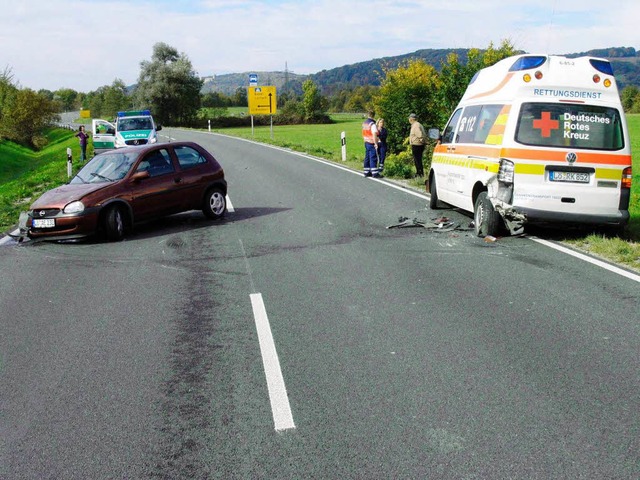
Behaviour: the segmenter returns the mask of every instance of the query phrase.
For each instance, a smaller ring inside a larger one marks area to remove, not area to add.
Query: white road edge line
[[[267,383],[275,428],[276,431],[279,431],[296,428],[293,419],[286,389],[268,318],[261,293],[255,293],[250,295],[258,336]]]
[[[535,242],[556,250],[607,270],[632,280],[640,283],[640,275],[638,275],[608,263],[573,250],[555,243],[532,236],[526,237]]]

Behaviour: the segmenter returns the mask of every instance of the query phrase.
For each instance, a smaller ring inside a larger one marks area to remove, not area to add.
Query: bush
[[[415,169],[412,155],[410,150],[406,150],[396,154],[390,154],[386,157],[384,165],[384,175],[389,176],[398,177],[406,179],[412,178],[415,174]]]

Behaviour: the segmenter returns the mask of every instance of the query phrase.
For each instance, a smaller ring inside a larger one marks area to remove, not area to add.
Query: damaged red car
[[[134,223],[190,210],[201,210],[208,218],[217,219],[225,215],[227,208],[227,186],[223,169],[214,156],[201,146],[192,142],[175,142],[109,151],[96,156],[87,163],[69,183],[46,192],[32,204],[26,218],[26,225],[21,226],[29,238],[59,240],[81,238],[99,234],[111,241],[121,240],[133,227]]]

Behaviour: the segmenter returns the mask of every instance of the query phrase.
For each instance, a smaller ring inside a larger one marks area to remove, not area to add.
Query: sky
[[[69,88],[86,93],[119,79],[128,85],[136,83],[140,70],[140,62],[151,60],[154,43],[164,42],[188,57],[199,76],[233,73],[289,70],[298,74],[308,74],[378,58],[406,54],[422,49],[485,48],[492,42],[496,47],[506,38],[518,49],[533,53],[574,53],[609,47],[633,47],[640,50],[639,24],[640,0],[359,0],[28,0],[0,0],[0,73],[9,71],[19,86],[35,90]]]

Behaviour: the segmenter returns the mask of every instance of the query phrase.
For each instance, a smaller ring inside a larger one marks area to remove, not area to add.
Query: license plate
[[[33,219],[33,225],[31,225],[35,228],[51,228],[55,227],[55,219]]]
[[[590,173],[577,172],[555,171],[549,171],[549,180],[556,182],[563,182],[586,183],[590,182]]]

